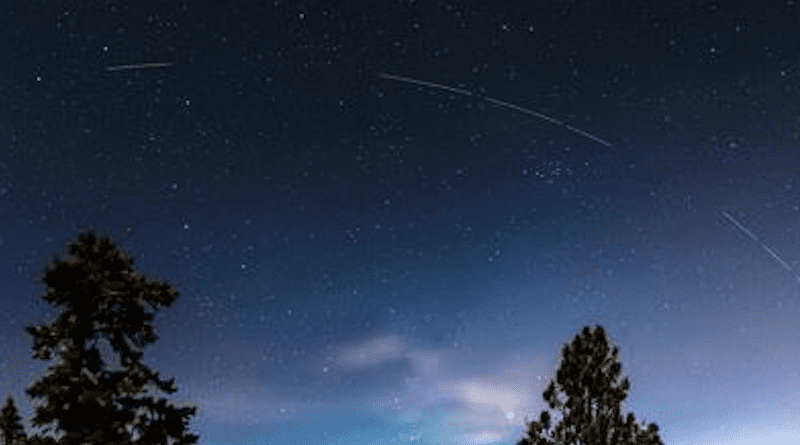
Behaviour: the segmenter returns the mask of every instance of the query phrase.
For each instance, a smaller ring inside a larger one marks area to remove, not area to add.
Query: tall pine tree
[[[549,412],[543,410],[538,421],[529,421],[527,435],[517,445],[664,445],[658,434],[658,426],[652,423],[645,429],[637,424],[631,412],[624,421],[620,412],[622,401],[626,398],[630,385],[627,377],[622,379],[617,347],[611,348],[602,326],[595,326],[593,330],[588,327],[562,350],[562,358],[555,382],[551,381],[542,396],[551,409],[559,410],[563,415],[562,420],[551,429],[551,420]]]
[[[61,434],[58,445],[109,444],[159,444],[186,445],[196,443],[198,436],[187,432],[188,419],[196,413],[197,407],[180,408],[167,404],[165,400],[141,396],[154,386],[169,394],[176,392],[175,379],[162,380],[142,362],[143,348],[157,339],[152,325],[153,313],[145,309],[157,310],[162,306],[170,306],[179,294],[168,285],[147,280],[133,269],[133,258],[119,251],[107,237],[97,238],[91,233],[80,235],[78,241],[70,247],[70,259],[48,263],[43,280],[47,290],[43,300],[62,309],[54,324],[26,328],[34,338],[34,358],[49,360],[55,352],[60,356],[60,362],[49,368],[49,374],[25,391],[33,399],[43,399],[44,403],[37,407],[32,423],[38,426],[55,425],[53,436]],[[120,359],[121,371],[110,371],[103,362],[98,349],[101,340],[107,340]]]
[[[3,445],[23,445],[25,438],[25,432],[23,427],[20,422],[21,418],[18,413],[18,410],[14,402],[12,397],[9,396],[5,405],[0,412],[0,434],[2,434]]]

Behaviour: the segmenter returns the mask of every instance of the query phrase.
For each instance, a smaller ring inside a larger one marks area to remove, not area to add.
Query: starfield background
[[[798,179],[800,136],[800,7],[797,2],[457,1],[265,1],[260,2],[36,1],[8,4],[0,14],[0,308],[0,397],[14,396],[29,432],[33,406],[23,391],[52,364],[31,358],[32,340],[23,327],[48,321],[56,312],[42,301],[41,270],[85,229],[109,234],[135,257],[138,270],[173,284],[181,296],[155,318],[160,338],[145,354],[145,363],[179,384],[173,400],[200,405],[192,424],[201,444],[514,444],[546,405],[541,394],[558,365],[560,349],[585,325],[602,324],[619,349],[622,368],[633,386],[624,406],[643,421],[656,422],[666,445],[800,443],[800,248]]]

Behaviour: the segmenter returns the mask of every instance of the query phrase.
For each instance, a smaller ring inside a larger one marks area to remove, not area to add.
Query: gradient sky
[[[62,255],[82,230],[106,233],[135,256],[138,270],[174,285],[181,297],[155,317],[160,339],[145,352],[145,363],[179,384],[173,400],[200,406],[190,425],[202,445],[278,444],[514,444],[545,405],[541,395],[557,367],[561,350],[585,325],[602,324],[620,351],[621,366],[633,385],[623,410],[658,425],[666,445],[800,443],[800,245],[797,172],[800,167],[800,7],[795,1],[769,2],[770,9],[711,2],[492,2],[493,6],[464,1],[226,2],[214,7],[137,0],[128,2],[18,2],[0,15],[0,166],[0,396],[13,395],[29,432],[32,409],[25,391],[52,363],[33,359],[26,327],[54,318],[38,279],[47,259]],[[385,78],[382,73],[458,88],[457,92]],[[569,130],[567,124],[606,141],[607,145]],[[560,121],[562,126],[533,115],[533,110]]]

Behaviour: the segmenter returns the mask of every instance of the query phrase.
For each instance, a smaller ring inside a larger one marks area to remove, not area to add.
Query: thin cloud
[[[434,350],[406,347],[403,354],[412,363],[417,375],[405,378],[405,387],[396,392],[375,398],[370,404],[372,412],[387,420],[403,423],[416,430],[414,434],[435,442],[482,445],[500,441],[519,436],[525,425],[525,419],[537,418],[540,410],[545,408],[541,398],[542,385],[546,384],[544,361],[539,358],[535,360],[513,359],[497,362],[490,371],[476,374],[465,368],[458,353],[450,349]]]
[[[492,443],[500,441],[504,439],[506,435],[501,432],[489,430],[488,430],[462,435],[455,438],[456,443],[467,445],[477,444],[479,445]]]
[[[499,360],[489,355],[485,358],[492,366],[477,372],[466,365],[470,360],[451,348],[428,349],[411,346],[399,335],[381,335],[363,341],[342,345],[334,349],[332,356],[337,365],[327,373],[350,372],[365,372],[394,360],[407,360],[411,374],[399,380],[396,389],[391,388],[380,394],[373,393],[361,400],[352,400],[342,405],[328,403],[312,406],[299,396],[278,393],[279,389],[257,381],[245,379],[227,382],[224,389],[210,391],[206,389],[194,394],[193,400],[202,402],[199,414],[205,422],[244,425],[272,425],[312,418],[337,406],[345,412],[360,407],[353,417],[376,416],[388,424],[397,425],[407,431],[407,438],[434,442],[483,445],[519,436],[525,418],[539,417],[537,409],[543,408],[540,385],[544,385],[542,359],[526,360],[521,357]]]
[[[404,342],[400,337],[394,335],[390,335],[372,339],[361,343],[344,347],[340,353],[337,362],[343,369],[348,370],[370,367],[374,367],[386,362],[399,359],[404,358],[408,349]]]

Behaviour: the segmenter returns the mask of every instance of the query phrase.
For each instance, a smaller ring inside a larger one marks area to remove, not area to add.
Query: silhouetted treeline
[[[70,247],[69,258],[61,261],[57,258],[46,266],[43,282],[47,288],[42,300],[61,309],[57,320],[49,325],[25,327],[34,338],[33,357],[42,360],[60,359],[45,376],[25,391],[30,397],[43,403],[36,407],[32,423],[45,428],[51,437],[40,435],[27,437],[13,399],[9,397],[0,414],[0,431],[4,445],[164,444],[179,445],[195,444],[199,437],[187,431],[188,419],[196,413],[197,407],[175,407],[162,398],[142,397],[147,387],[156,387],[170,395],[177,391],[174,379],[163,380],[142,362],[143,348],[157,340],[152,324],[154,314],[145,309],[171,306],[179,294],[168,285],[148,280],[134,270],[132,257],[118,250],[108,237],[97,238],[90,233],[80,235],[78,241]],[[527,435],[516,445],[663,445],[656,425],[640,426],[630,412],[624,419],[619,407],[631,388],[627,377],[622,378],[617,346],[612,348],[602,327],[586,328],[562,349],[562,360],[555,379],[542,394],[550,409],[562,411],[563,419],[552,426],[549,411],[542,411],[539,421],[529,421]],[[107,340],[120,358],[121,371],[109,371],[101,359],[98,347],[101,340]]]

